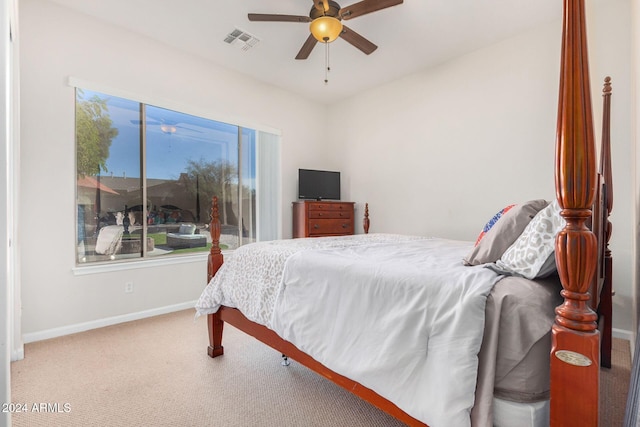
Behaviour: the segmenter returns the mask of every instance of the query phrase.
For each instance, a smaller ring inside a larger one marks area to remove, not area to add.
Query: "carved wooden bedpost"
[[[210,228],[210,233],[212,241],[212,245],[208,257],[208,273],[207,284],[223,264],[223,255],[221,251],[219,243],[221,231],[218,209],[218,199],[215,195],[212,200],[212,210]],[[220,311],[208,315],[208,327],[209,339],[208,356],[215,357],[223,354],[222,337],[224,322],[221,320]]]
[[[368,235],[370,224],[369,214],[368,203],[365,203],[365,208],[363,221],[363,225],[364,233]]]
[[[556,260],[563,289],[564,304],[556,308],[556,319],[552,329],[551,372],[551,426],[598,426],[599,359],[599,335],[596,322],[596,314],[589,306],[589,289],[597,264],[597,244],[595,236],[584,223],[590,218],[597,184],[596,161],[587,52],[585,12],[584,0],[564,0],[563,34],[555,167],[556,195],[567,224],[556,239]]]
[[[208,258],[208,270],[207,284],[211,280],[223,263],[223,256],[219,244],[221,229],[219,220],[218,201],[217,195],[212,198],[212,210],[210,226],[210,233],[212,241],[212,244]]]
[[[612,225],[609,219],[613,206],[613,189],[611,155],[610,128],[611,93],[611,78],[606,76],[603,91],[603,113],[602,134],[600,156],[600,174],[604,182],[602,190],[604,200],[599,213],[602,217],[602,224],[603,232],[599,235],[602,254],[599,279],[603,279],[601,292],[598,296],[599,305],[596,307],[599,319],[599,329],[601,333],[601,367],[611,368],[612,338],[612,298],[613,294],[612,285],[612,256],[609,244],[612,232]]]

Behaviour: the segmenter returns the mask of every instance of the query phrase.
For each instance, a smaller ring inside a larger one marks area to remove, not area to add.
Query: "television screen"
[[[340,200],[340,172],[303,169],[299,169],[299,177],[298,181],[299,189],[299,199],[307,199],[322,200],[326,199],[333,200]]]

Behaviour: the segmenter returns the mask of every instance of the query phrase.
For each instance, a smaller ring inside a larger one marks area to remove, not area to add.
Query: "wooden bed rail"
[[[589,288],[596,271],[598,250],[595,236],[585,223],[590,219],[597,186],[596,153],[594,138],[586,32],[585,5],[583,0],[564,0],[564,10],[560,84],[556,144],[556,161],[555,168],[556,196],[561,208],[561,214],[567,223],[556,239],[556,261],[563,288],[564,303],[556,309],[556,320],[552,328],[551,371],[551,426],[598,426],[600,345],[595,313],[589,306]]]

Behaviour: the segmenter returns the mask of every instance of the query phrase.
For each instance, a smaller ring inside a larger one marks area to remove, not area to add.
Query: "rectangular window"
[[[220,220],[222,226],[221,243],[222,249],[234,249],[243,244],[259,240],[270,240],[278,237],[279,211],[279,136],[270,133],[242,127],[79,88],[76,92],[77,264],[169,256],[208,251],[211,245],[209,226],[212,196],[218,196]]]

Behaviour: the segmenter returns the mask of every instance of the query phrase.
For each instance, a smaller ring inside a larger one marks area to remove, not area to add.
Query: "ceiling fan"
[[[334,41],[338,36],[369,56],[378,46],[346,26],[342,24],[341,20],[347,20],[403,3],[403,0],[363,0],[343,8],[335,1],[327,0],[313,0],[314,3],[308,16],[294,15],[249,13],[248,20],[255,22],[291,22],[310,23],[310,29],[311,33],[294,59],[307,59],[317,42],[328,43]]]

